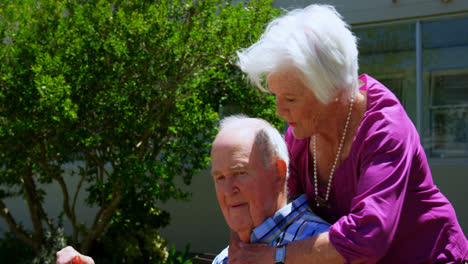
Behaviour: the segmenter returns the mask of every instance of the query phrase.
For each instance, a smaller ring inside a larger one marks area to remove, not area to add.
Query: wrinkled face
[[[272,74],[268,80],[268,86],[270,90],[275,96],[277,104],[277,115],[284,118],[291,128],[293,134],[296,138],[301,139],[309,137],[317,132],[317,128],[320,122],[319,118],[324,118],[325,113],[324,112],[325,105],[319,101],[311,90],[307,88],[299,77],[299,73],[296,71],[291,69]]]
[[[230,130],[219,133],[213,144],[211,156],[212,160],[212,175],[214,179],[215,187],[218,201],[226,221],[230,228],[239,233],[245,233],[250,234],[251,231],[279,209],[277,203],[281,183],[279,182],[275,166],[268,168],[264,167],[255,150],[252,150],[253,136],[250,131]]]

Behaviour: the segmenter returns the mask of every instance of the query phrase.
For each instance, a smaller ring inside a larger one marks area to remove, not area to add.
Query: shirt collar
[[[278,235],[293,222],[299,217],[308,209],[308,205],[306,195],[304,194],[278,211],[272,216],[268,218],[260,225],[253,229],[250,239],[250,243],[264,243],[271,244]]]

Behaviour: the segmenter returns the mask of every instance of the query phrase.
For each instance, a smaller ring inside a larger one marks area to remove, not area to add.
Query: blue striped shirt
[[[295,241],[304,239],[315,236],[321,233],[328,231],[330,225],[312,212],[307,203],[307,199],[305,195],[301,195],[301,196],[278,211],[272,216],[268,218],[261,224],[254,229],[250,237],[250,243],[261,243],[273,246],[283,245]],[[227,263],[228,257],[228,246],[214,259],[213,264],[223,264]]]

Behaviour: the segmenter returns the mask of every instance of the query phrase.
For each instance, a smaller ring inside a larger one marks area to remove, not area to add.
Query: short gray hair
[[[234,115],[223,118],[220,122],[220,131],[227,129],[250,129],[253,125],[256,132],[254,143],[257,148],[258,146],[258,151],[263,154],[262,157],[263,165],[269,169],[277,159],[283,159],[286,163],[287,172],[286,177],[288,178],[289,174],[288,170],[289,162],[289,157],[287,147],[284,139],[277,129],[273,127],[270,123],[260,118],[251,118],[244,115]]]
[[[349,29],[349,25],[342,20],[342,16],[337,12],[333,6],[327,5],[314,4],[302,9],[293,10],[271,21],[258,41],[248,48],[237,52],[239,58],[237,64],[255,85],[265,92],[269,88],[264,88],[261,83],[272,74],[283,70],[288,67],[292,67],[298,69],[302,76],[297,76],[303,79],[304,84],[313,91],[316,96],[322,103],[327,104],[338,91],[343,90],[343,96],[349,96],[358,90],[358,58],[357,39]]]

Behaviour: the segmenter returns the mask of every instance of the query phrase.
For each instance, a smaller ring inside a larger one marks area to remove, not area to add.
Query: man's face
[[[256,150],[252,150],[254,137],[251,131],[247,130],[233,130],[225,129],[229,131],[223,131],[217,136],[213,145],[211,156],[212,160],[212,174],[214,179],[217,196],[218,201],[226,221],[230,228],[236,232],[250,234],[253,228],[257,227],[267,218],[274,214],[278,209],[278,195],[281,189],[281,183],[274,165],[270,166],[272,168],[265,168]]]

